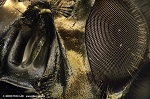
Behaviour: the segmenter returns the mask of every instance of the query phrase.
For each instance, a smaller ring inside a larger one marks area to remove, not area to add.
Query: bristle
[[[51,6],[53,12],[64,16],[67,17],[71,16],[73,9],[73,8],[71,5],[70,7],[64,6],[64,3],[63,5],[62,0],[53,0],[50,2]]]

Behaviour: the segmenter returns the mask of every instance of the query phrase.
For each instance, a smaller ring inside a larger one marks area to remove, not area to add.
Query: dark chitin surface
[[[24,94],[20,92],[29,89],[37,93],[26,93],[29,94],[34,94],[45,95],[45,99],[71,99],[75,96],[82,98],[90,96],[92,94],[93,99],[106,99],[108,93],[112,94],[121,91],[128,85],[128,90],[124,92],[122,98],[129,99],[149,99],[150,95],[150,66],[149,68],[150,63],[148,58],[149,44],[149,8],[149,2],[146,0],[141,1],[139,0],[96,0],[87,19],[86,18],[90,9],[92,0],[72,0],[72,2],[76,2],[77,4],[70,3],[70,6],[64,7],[62,1],[69,2],[69,0],[51,0],[47,2],[41,0],[33,3],[27,7],[25,12],[21,13],[21,17],[14,21],[14,22],[5,33],[0,33],[0,82],[2,86],[6,81],[8,84],[0,88],[4,88],[8,89],[8,86],[15,87],[12,85],[22,88],[18,92],[15,88],[11,91],[16,91],[16,93],[6,91],[6,92],[0,94]],[[89,70],[86,76],[82,73],[88,66],[83,66],[82,70],[77,71],[77,67],[82,67],[75,64],[75,70],[69,66],[66,54],[66,50],[72,50],[83,56],[88,58],[89,65]],[[57,25],[54,21],[58,17],[63,16],[60,21],[67,20],[69,26],[70,22],[75,21],[72,27],[61,26],[58,21]],[[81,87],[88,82],[90,84],[85,86],[87,89],[83,91]],[[0,8],[4,4],[5,0],[0,0]],[[89,76],[87,77],[91,78],[85,81],[81,78]],[[83,75],[79,75],[80,79],[75,77],[79,72]],[[70,91],[71,95],[68,94],[67,87]],[[64,45],[62,43],[59,39],[63,39]],[[66,48],[64,51],[63,45]],[[82,84],[78,81],[81,80]],[[85,35],[83,34],[85,29]],[[88,94],[80,93],[84,92]],[[87,20],[85,25],[85,20]],[[87,56],[84,54],[87,53]]]
[[[0,44],[1,45],[0,50],[0,60],[1,76],[0,80],[22,88],[24,88],[34,90],[40,94],[44,94],[46,98],[51,98],[51,95],[54,84],[58,83],[60,86],[64,87],[66,83],[66,81],[65,77],[67,72],[67,68],[63,67],[65,66],[65,61],[63,53],[61,50],[61,45],[59,40],[57,34],[54,23],[54,19],[51,3],[45,2],[36,2],[29,6],[19,19],[14,22],[10,27],[0,38],[1,39]]]

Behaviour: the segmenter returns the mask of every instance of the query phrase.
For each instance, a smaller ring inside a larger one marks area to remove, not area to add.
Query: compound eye
[[[0,0],[0,7],[1,7],[5,4],[6,0]]]
[[[85,36],[87,52],[89,59],[89,63],[90,63],[93,74],[98,85],[99,87],[101,84],[101,80],[110,88],[114,89],[113,91],[119,89],[130,80],[140,67],[145,58],[147,51],[149,33],[148,32],[148,27],[143,16],[141,12],[134,2],[131,0],[125,1],[127,0],[112,0],[108,1],[104,0],[96,0],[92,10],[87,21],[86,27],[85,30]]]

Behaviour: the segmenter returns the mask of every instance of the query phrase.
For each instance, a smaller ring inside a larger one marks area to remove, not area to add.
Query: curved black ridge
[[[39,94],[44,94],[46,98],[51,98],[52,90],[55,86],[53,86],[57,83],[59,83],[61,87],[65,88],[66,84],[66,79],[67,67],[64,67],[67,65],[64,53],[62,50],[62,46],[60,42],[55,28],[54,19],[53,13],[49,10],[51,10],[51,4],[47,2],[39,2],[41,1],[31,4],[18,20],[15,21],[1,38],[0,43],[0,72],[0,81],[3,81],[21,88],[29,89],[33,90]]]
[[[143,16],[139,9],[132,0],[96,0],[92,10],[87,21],[86,27],[85,30],[85,43],[89,60],[89,61],[94,78],[96,84],[104,90],[115,91],[120,90],[124,86],[133,78],[140,67],[140,64],[142,64],[146,56],[147,51],[148,47],[148,36],[149,34],[147,25]]]
[[[40,12],[40,10],[34,8],[34,6],[29,8],[28,9],[28,10],[23,13],[22,18],[19,19],[14,22],[8,31],[6,31],[6,35],[2,38],[0,44],[1,44],[0,53],[1,57],[0,58],[0,66],[3,67],[4,67],[2,73],[4,75],[10,76],[19,74],[18,75],[23,77],[24,78],[27,76],[31,77],[37,73],[34,74],[34,70],[36,73],[36,69],[40,69],[42,71],[40,72],[38,71],[40,76],[43,73],[46,67],[49,56],[48,52],[49,54],[51,44],[56,37],[54,24],[53,23],[53,18],[51,13],[45,13],[39,14]],[[28,67],[31,66],[30,70],[32,70],[33,74],[28,74],[27,71],[29,72]],[[17,72],[22,72],[22,74],[21,75]],[[27,50],[26,56],[24,53],[26,52],[26,51]],[[12,75],[9,74],[13,73],[12,74]],[[24,75],[25,77],[22,76]],[[24,57],[24,61],[23,59]]]

